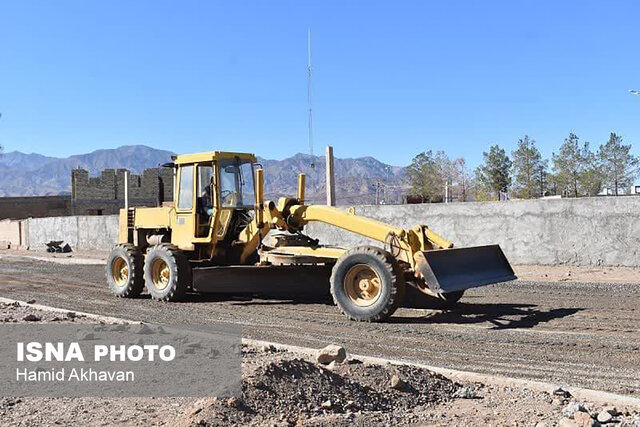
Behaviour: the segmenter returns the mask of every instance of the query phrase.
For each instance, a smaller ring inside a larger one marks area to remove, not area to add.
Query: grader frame
[[[514,279],[515,275],[498,245],[456,249],[452,243],[423,224],[407,229],[357,215],[354,207],[345,211],[334,207],[305,204],[305,174],[299,174],[296,197],[281,197],[278,202],[264,201],[264,173],[253,154],[215,151],[203,153],[174,156],[168,167],[174,168],[174,202],[161,207],[127,208],[120,211],[119,245],[112,251],[107,264],[107,279],[112,290],[118,296],[138,296],[145,286],[155,299],[169,301],[180,299],[186,292],[203,289],[203,273],[223,273],[228,276],[243,271],[258,281],[275,266],[297,267],[316,266],[331,270],[331,292],[337,305],[350,319],[368,321],[383,320],[392,314],[402,302],[407,283],[422,292],[452,302],[458,301],[465,289]],[[350,249],[322,245],[302,233],[309,222],[321,222],[368,238],[383,244],[384,248],[367,246]],[[264,245],[265,238],[274,229],[280,232],[275,246]],[[216,283],[211,283],[209,290],[216,291]]]

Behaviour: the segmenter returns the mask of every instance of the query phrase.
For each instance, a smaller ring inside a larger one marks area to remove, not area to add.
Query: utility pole
[[[448,203],[449,201],[449,183],[448,179],[445,180],[444,195],[444,203]]]
[[[128,181],[129,171],[125,169],[124,174],[124,209],[128,211],[129,206],[129,202],[128,195],[129,194],[128,187]]]
[[[384,203],[386,204],[390,204],[390,197],[389,193],[390,185],[390,166],[386,166],[385,168],[386,176],[386,181],[384,185]]]
[[[315,166],[313,150],[313,127],[312,112],[311,89],[311,78],[312,74],[311,55],[311,32],[309,27],[308,32],[308,47],[307,82],[307,90],[308,112],[308,136],[309,150],[311,158],[311,168],[314,170]]]
[[[335,189],[334,160],[333,151],[333,146],[327,146],[325,159],[326,165],[326,196],[327,206],[335,206],[336,202]]]

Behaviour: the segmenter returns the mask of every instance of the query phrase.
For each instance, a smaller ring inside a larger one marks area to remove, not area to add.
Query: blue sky
[[[314,66],[313,88],[316,153],[331,143],[338,157],[373,156],[388,163],[404,165],[419,151],[443,149],[476,165],[489,145],[497,142],[511,150],[525,133],[536,139],[544,155],[549,156],[570,131],[598,146],[615,130],[640,154],[640,98],[628,94],[627,89],[640,88],[640,1],[600,1],[386,1],[316,1],[227,1],[0,1],[0,141],[6,149],[62,156],[128,144],[142,144],[182,152],[222,149],[255,152],[267,158],[282,158],[307,150],[306,73],[306,28],[312,27]]]

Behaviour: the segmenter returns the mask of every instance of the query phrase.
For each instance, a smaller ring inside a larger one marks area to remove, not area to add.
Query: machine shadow
[[[276,284],[260,285],[259,289],[254,285],[243,286],[239,284],[233,290],[228,288],[222,292],[188,293],[183,302],[193,303],[204,302],[230,302],[240,305],[271,305],[286,304],[290,305],[309,304],[317,304],[334,305],[329,289],[328,283],[317,282],[307,282],[303,286],[294,280],[286,280]],[[445,307],[442,301],[424,294],[408,286],[403,307],[408,308],[441,309]]]
[[[452,309],[435,312],[421,317],[404,317],[394,316],[389,321],[394,323],[465,324],[474,324],[489,323],[493,325],[492,329],[525,329],[532,328],[539,324],[566,317],[583,310],[582,308],[559,308],[546,311],[538,309],[535,304],[483,303],[469,303],[461,302]]]
[[[548,310],[542,310],[535,304],[487,303],[473,303],[474,296],[465,296],[454,308],[446,308],[443,301],[424,294],[411,287],[407,287],[404,308],[411,309],[426,309],[430,310],[425,316],[410,316],[405,309],[398,312],[387,321],[391,323],[418,324],[479,324],[488,323],[494,326],[490,329],[526,329],[535,327],[536,325],[572,315],[584,309],[581,308],[560,308]],[[334,305],[329,291],[328,280],[306,281],[302,284],[297,280],[282,280],[276,283],[258,285],[253,281],[225,288],[222,292],[208,293],[189,293],[184,300],[185,303],[205,303],[226,302],[239,306],[314,305]]]

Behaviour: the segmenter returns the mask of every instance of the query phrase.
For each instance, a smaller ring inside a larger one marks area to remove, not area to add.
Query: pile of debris
[[[46,242],[47,249],[46,247],[46,252],[51,253],[68,253],[72,252],[72,248],[71,247],[68,243],[63,245],[64,241],[51,241],[47,243]]]
[[[86,318],[86,316],[69,311],[64,313],[51,311],[45,311],[31,305],[35,304],[36,300],[30,300],[25,303],[13,302],[10,303],[0,302],[0,323],[38,323],[67,322],[94,323],[95,321]]]
[[[559,406],[563,406],[561,411],[562,417],[558,423],[558,427],[589,427],[609,424],[627,426],[640,427],[640,414],[627,411],[620,411],[615,406],[607,405],[600,407],[591,407],[585,403],[581,403],[574,399],[570,392],[561,388],[554,391],[554,403]]]
[[[431,406],[451,400],[462,387],[448,379],[425,369],[411,366],[366,364],[356,359],[346,359],[346,354],[341,347],[331,346],[321,352],[316,363],[296,357],[291,359],[279,358],[261,363],[247,375],[243,375],[242,397],[238,398],[203,400],[193,412],[191,422],[199,425],[280,423],[286,425],[300,423],[311,424],[331,421],[335,425],[349,425],[356,416],[360,419],[363,414],[375,414],[378,422],[390,421],[395,416],[406,414],[407,410],[419,406]],[[278,352],[274,348],[262,351]]]

